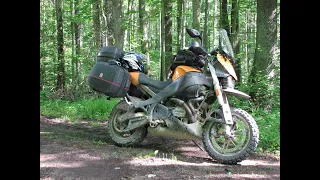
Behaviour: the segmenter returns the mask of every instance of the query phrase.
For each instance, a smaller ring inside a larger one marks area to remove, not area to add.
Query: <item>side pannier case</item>
[[[131,77],[128,71],[124,68],[118,65],[116,62],[112,61],[107,62],[103,61],[97,61],[97,62],[92,68],[88,76],[88,85],[96,91],[104,94],[110,97],[124,97],[128,91],[131,83]]]

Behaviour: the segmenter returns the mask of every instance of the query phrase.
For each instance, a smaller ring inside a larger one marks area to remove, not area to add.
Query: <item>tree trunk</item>
[[[208,43],[208,33],[209,35],[208,28],[208,19],[210,10],[209,7],[209,1],[207,0],[205,0],[205,12],[204,27],[204,33],[203,38],[204,42],[203,40],[204,44],[203,45],[205,49],[208,49],[209,48]]]
[[[160,80],[163,81],[165,80],[167,75],[166,76],[165,61],[165,52],[164,48],[165,44],[165,27],[164,29],[165,25],[165,6],[164,1],[161,1],[161,18],[160,16],[161,22],[161,26],[160,30],[161,30],[160,36],[161,42],[161,73]]]
[[[56,0],[55,6],[56,6],[57,33],[57,43],[58,55],[58,59],[59,65],[58,63],[57,80],[57,89],[63,89],[65,86],[65,69],[64,50],[64,46],[63,31],[63,27],[62,8],[62,4],[61,0]]]
[[[140,24],[139,29],[139,36],[141,40],[141,52],[146,55],[147,66],[146,69],[146,74],[150,75],[150,65],[149,56],[148,39],[148,29],[146,15],[146,5],[145,0],[139,0],[139,20]]]
[[[98,51],[101,47],[101,43],[102,45],[101,41],[100,28],[100,4],[101,4],[100,0],[95,0],[93,4],[93,19],[94,29],[94,33],[96,41],[96,51]]]
[[[122,24],[123,24],[122,11],[122,0],[113,0],[113,19],[114,32],[115,42],[115,46],[119,48],[123,49],[123,40],[124,40]]]
[[[214,48],[218,46],[218,38],[216,38],[216,34],[218,27],[218,25],[217,25],[219,21],[218,8],[218,0],[214,0],[214,6],[213,11],[214,9],[213,16],[213,46]]]
[[[109,0],[104,0],[104,9],[106,17],[107,33],[106,32],[107,40],[107,46],[113,46],[115,43],[114,29],[113,18],[113,9],[116,7],[113,7],[113,1]]]
[[[145,52],[145,48],[144,33],[144,29],[146,28],[145,21],[145,0],[139,0],[139,7],[138,5],[139,11],[139,38],[140,46],[140,50],[143,54]]]
[[[254,62],[252,73],[252,75],[259,71],[263,72],[266,75],[271,71],[275,62],[275,58],[277,47],[277,4],[276,0],[266,1],[261,0],[257,0],[257,21],[256,44]]]
[[[178,52],[181,48],[181,40],[182,24],[182,8],[183,0],[178,0],[177,3],[177,8],[178,12],[177,16],[176,20],[177,18],[177,48],[176,52]]]
[[[127,35],[127,41],[128,45],[127,45],[129,52],[131,49],[131,33],[132,19],[131,20],[132,15],[131,15],[132,13],[131,12],[132,8],[131,10],[131,4],[132,0],[128,0],[127,15],[127,16],[129,20],[128,20]]]
[[[80,63],[79,58],[81,55],[81,25],[77,22],[75,23],[74,24],[75,42],[76,43],[75,54],[75,61],[74,59],[75,67],[75,77],[77,84],[76,82],[77,86],[80,82]],[[79,10],[79,1],[81,0],[74,0],[75,16],[78,17],[80,15]]]
[[[75,43],[74,28],[75,24],[74,26],[74,20],[71,20],[70,26],[71,32],[71,67],[72,79],[72,83],[75,84]],[[70,15],[73,19],[74,17],[74,2],[75,1],[71,0],[70,5]]]
[[[246,43],[245,48],[245,58],[244,58],[246,62],[246,74],[248,78],[250,70],[249,51],[249,43],[247,42],[250,42],[250,25],[249,27],[250,19],[249,20],[250,16],[249,14],[250,12],[248,9],[246,12],[246,21],[245,26],[246,30],[245,35],[245,39]]]
[[[274,64],[276,60],[277,40],[277,0],[263,1],[265,0],[257,0],[257,23],[256,42],[255,55],[252,70],[250,75],[250,79],[251,83],[257,84],[260,80],[258,75],[261,73],[266,76],[273,68]],[[256,95],[258,92],[254,88],[250,94],[255,102],[259,104]]]
[[[192,10],[193,14],[193,18],[192,27],[200,32],[200,21],[201,5],[200,7],[201,3],[201,0],[192,0],[193,12]]]
[[[165,30],[164,28],[165,34],[165,70],[166,80],[169,71],[169,67],[172,62],[173,58],[172,49],[172,4],[173,6],[172,0],[163,0],[165,5],[164,8],[164,20],[165,26],[164,24]]]
[[[183,13],[182,32],[181,41],[182,47],[183,49],[186,45],[186,10],[187,0],[183,0]]]
[[[239,80],[237,81],[241,82],[242,78],[241,77],[242,74],[241,67],[242,62],[240,58],[238,58],[238,55],[240,51],[239,36],[238,38],[239,32],[239,8],[238,1],[240,0],[232,0],[231,19],[231,42],[234,53],[236,60],[236,68],[238,75]]]
[[[230,36],[230,30],[229,21],[227,7],[228,3],[227,0],[221,0],[220,13],[220,27],[225,29],[227,31],[228,35],[229,38]]]

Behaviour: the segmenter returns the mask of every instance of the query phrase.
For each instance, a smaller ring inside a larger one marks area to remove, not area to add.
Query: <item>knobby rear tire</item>
[[[115,145],[125,147],[129,147],[138,145],[145,139],[147,135],[147,131],[146,127],[141,127],[131,131],[127,133],[121,133],[117,132],[116,128],[117,124],[117,117],[126,112],[125,110],[118,108],[117,107],[117,106],[127,104],[124,100],[122,100],[115,106],[110,114],[108,121],[108,134]],[[126,134],[126,136],[123,135]]]

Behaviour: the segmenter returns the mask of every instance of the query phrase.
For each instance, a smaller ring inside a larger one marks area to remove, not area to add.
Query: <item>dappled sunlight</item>
[[[175,165],[192,166],[213,166],[211,165],[218,166],[224,166],[221,164],[214,164],[206,162],[197,163],[191,162],[182,161],[178,159],[176,161],[173,157],[173,159],[159,158],[155,157],[151,157],[149,158],[135,158],[128,162],[128,164],[136,165],[139,164],[147,166],[153,166],[170,165]]]
[[[256,161],[258,160],[245,160],[240,163],[243,166],[254,166],[258,165],[265,166],[280,166],[280,162],[275,162],[262,160]]]
[[[40,154],[40,168],[43,167],[48,167],[65,168],[69,168],[84,167],[85,165],[85,163],[92,161],[98,161],[103,159],[101,157],[93,156],[92,156],[88,154],[84,151],[81,151],[84,153],[82,153],[78,151],[73,151],[71,152],[60,153],[54,154]]]

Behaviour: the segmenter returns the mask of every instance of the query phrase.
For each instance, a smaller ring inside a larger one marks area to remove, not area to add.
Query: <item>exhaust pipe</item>
[[[167,127],[158,126],[154,128],[153,128],[149,126],[147,130],[148,130],[148,134],[149,133],[156,136],[169,137],[177,139],[197,140],[200,139],[196,137],[187,132],[177,131],[178,130],[171,129]]]

